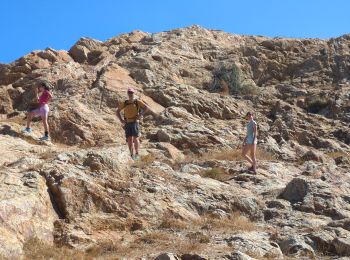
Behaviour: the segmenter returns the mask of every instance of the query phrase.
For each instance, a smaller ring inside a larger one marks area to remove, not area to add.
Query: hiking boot
[[[49,141],[49,137],[48,136],[44,136],[38,139],[41,141]]]
[[[140,158],[139,154],[135,154],[134,156],[134,160],[139,160]]]
[[[25,134],[30,135],[32,132],[31,128],[26,128],[21,131],[24,135]]]

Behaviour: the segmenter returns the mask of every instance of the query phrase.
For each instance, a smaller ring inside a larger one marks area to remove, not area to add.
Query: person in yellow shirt
[[[139,137],[139,125],[138,120],[140,116],[140,110],[142,109],[144,112],[149,111],[153,112],[149,107],[149,106],[142,101],[135,98],[134,93],[135,95],[135,90],[130,87],[127,91],[128,99],[123,102],[119,104],[116,114],[118,118],[123,125],[125,131],[125,135],[127,140],[129,149],[132,159],[136,160],[139,159],[139,148],[140,144]],[[122,110],[124,114],[124,119],[121,115]]]

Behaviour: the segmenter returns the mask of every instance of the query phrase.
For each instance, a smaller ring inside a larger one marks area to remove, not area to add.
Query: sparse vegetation
[[[224,160],[235,161],[242,160],[241,151],[240,149],[221,149],[223,150],[218,150],[210,151],[201,155],[200,158],[202,160]],[[275,159],[274,155],[263,149],[259,147],[257,147],[257,153],[256,155],[258,160],[273,160]]]
[[[322,112],[320,111],[330,106],[332,103],[331,99],[326,97],[320,96],[313,96],[308,98],[307,98],[305,102],[306,102],[306,108],[308,112],[317,114],[318,113]]]
[[[239,69],[236,64],[233,63],[228,65],[222,64],[214,73],[213,80],[211,86],[211,90],[214,91],[220,92],[225,95],[231,94],[238,95],[256,95],[259,93],[259,89],[253,80],[243,79],[241,78],[241,74]]]
[[[149,154],[142,156],[141,157],[139,160],[135,161],[134,165],[132,166],[134,167],[142,169],[152,164],[152,162],[154,162],[156,158],[154,154],[150,153]]]
[[[210,178],[222,181],[224,181],[228,174],[226,174],[224,169],[223,168],[215,167],[198,173],[203,177]]]
[[[213,215],[208,213],[198,218],[187,221],[175,218],[172,214],[165,214],[160,225],[154,229],[147,229],[140,235],[133,240],[125,241],[110,241],[112,240],[99,241],[97,245],[88,249],[85,253],[77,251],[82,255],[87,259],[91,259],[91,257],[102,257],[105,259],[115,259],[114,256],[123,257],[140,257],[150,253],[170,251],[176,254],[193,253],[204,252],[214,233],[227,232],[235,232],[256,230],[255,224],[238,212],[235,212],[225,217],[218,218]],[[37,243],[41,246],[44,244],[40,241],[36,240],[34,244]],[[50,246],[47,245],[45,250],[50,249]],[[69,249],[69,252],[75,252]],[[39,260],[44,258],[35,258]],[[36,253],[40,253],[37,249]],[[30,255],[35,257],[35,254]]]
[[[345,153],[345,152],[340,151],[336,151],[334,152],[330,152],[326,154],[328,156],[333,159],[335,159],[339,157],[345,157],[350,159],[350,154]]]
[[[166,229],[188,230],[193,232],[197,230],[203,230],[232,232],[233,231],[252,231],[257,229],[254,223],[246,217],[242,215],[238,210],[226,216],[220,218],[210,213],[205,214],[199,218],[194,219],[187,221],[183,221],[170,216],[162,219],[163,220],[159,228]]]
[[[241,160],[241,150],[237,149],[222,149],[220,150],[208,151],[208,152],[201,155],[200,158],[202,160],[228,160],[232,161]]]
[[[57,152],[49,149],[48,149],[45,151],[40,154],[39,153],[39,158],[42,159],[46,160],[51,159],[53,159],[57,154]]]
[[[61,259],[74,260],[85,260],[92,259],[97,255],[91,254],[89,255],[81,251],[73,249],[70,249],[66,247],[56,247],[58,246],[48,244],[43,241],[36,238],[32,238],[25,243],[23,248],[24,254],[24,260],[40,259],[44,260],[49,259],[57,260]]]
[[[246,217],[240,214],[240,212],[234,212],[226,217],[218,218],[210,214],[207,214],[203,216],[199,219],[194,221],[194,222],[197,226],[201,226],[202,229],[206,229],[220,231],[251,231],[256,230],[256,225],[252,222]]]
[[[224,259],[237,250],[259,259],[289,258],[281,253],[296,255],[308,252],[325,253],[319,259],[335,258],[344,253],[347,222],[342,218],[349,213],[349,150],[350,138],[348,126],[349,110],[347,71],[345,67],[347,59],[346,51],[327,51],[350,44],[345,36],[333,41],[287,39],[231,35],[195,26],[161,33],[161,47],[146,34],[138,31],[102,43],[83,37],[69,53],[51,50],[36,51],[4,67],[4,100],[9,108],[0,118],[0,139],[3,155],[0,159],[0,185],[3,223],[0,252],[7,255],[15,254],[31,231],[41,238],[52,234],[56,244],[34,238],[25,243],[23,259],[153,259],[161,253],[170,252],[182,258]],[[131,85],[157,115],[146,116],[142,126],[144,140],[140,148],[141,159],[131,161],[123,130],[114,115],[117,102]],[[32,89],[42,77],[56,82],[49,121],[53,142],[37,142],[43,130],[42,122],[34,120],[32,136],[20,133],[25,121],[25,113]],[[242,158],[239,140],[244,131],[243,116],[248,111],[254,111],[259,127],[259,143],[257,150],[257,173],[253,172],[248,162]],[[40,70],[34,72],[31,65],[39,61]],[[325,45],[328,49],[319,56],[319,47]],[[181,256],[195,253],[202,257]],[[78,62],[68,62],[72,58]]]
[[[206,235],[199,231],[195,232],[191,232],[186,235],[187,239],[188,237],[192,243],[194,242],[198,242],[203,244],[204,243],[209,243],[210,241],[210,239],[208,235]]]
[[[182,230],[186,228],[187,227],[186,222],[183,221],[179,219],[175,218],[170,214],[165,214],[161,220],[161,222],[159,226],[160,229],[167,229],[178,230]]]
[[[244,95],[258,95],[260,93],[260,89],[257,86],[254,81],[250,79],[251,80],[246,79],[248,80],[244,80],[241,82],[241,86],[239,90],[239,94]]]

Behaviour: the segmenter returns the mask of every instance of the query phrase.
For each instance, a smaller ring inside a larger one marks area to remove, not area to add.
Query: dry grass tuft
[[[92,254],[88,255],[80,250],[70,249],[66,247],[57,247],[53,245],[50,245],[36,238],[32,238],[25,243],[23,248],[24,252],[24,259],[28,260],[35,259],[41,260],[50,259],[57,260],[61,259],[74,260],[85,260],[93,259],[96,255]]]
[[[210,161],[208,160],[239,161],[244,160],[241,154],[243,154],[242,153],[241,149],[217,149],[215,150],[211,150],[205,153],[201,154],[195,154],[191,153],[186,155],[185,159],[180,161],[175,162],[172,166],[175,169],[179,169],[183,164],[201,162]],[[257,160],[271,161],[276,159],[274,155],[271,153],[259,147],[257,147],[257,153],[256,151]]]
[[[271,153],[261,148],[257,147],[257,160],[261,160],[268,161],[276,160],[276,157]]]
[[[117,191],[121,192],[126,191],[131,187],[131,183],[130,182],[118,179],[114,179],[116,180],[111,180],[105,184],[106,188],[109,188],[115,191]]]
[[[46,160],[56,158],[54,157],[58,154],[56,153],[58,152],[50,150],[46,150],[46,151],[41,153],[40,155],[39,153],[39,158],[42,159]]]
[[[57,247],[53,245],[49,245],[38,239],[33,239],[27,242],[24,247],[24,259],[85,259],[119,259],[124,257],[128,259],[140,258],[158,252],[164,252],[168,251],[177,254],[188,254],[201,252],[205,252],[208,248],[211,241],[211,237],[218,232],[229,232],[250,231],[255,230],[255,226],[248,218],[241,216],[239,212],[235,212],[228,216],[221,218],[217,218],[213,215],[208,214],[194,220],[186,221],[172,217],[168,214],[164,215],[161,223],[155,230],[142,231],[141,233],[137,233],[136,238],[124,239],[118,241],[108,240],[98,241],[98,244],[88,249],[84,252],[66,247]],[[131,226],[135,223],[135,219],[125,220],[124,227]],[[119,221],[114,228],[119,229]],[[132,228],[124,228],[131,230]]]
[[[326,155],[333,159],[335,159],[339,157],[345,157],[350,159],[350,154],[345,153],[347,152],[339,151],[334,151],[336,152],[332,152],[326,153]]]
[[[201,160],[214,160],[212,159],[219,160],[238,161],[243,159],[241,153],[243,152],[239,149],[225,149],[221,150],[216,150],[210,151],[201,155],[199,158]],[[271,153],[261,148],[257,147],[257,150],[256,155],[258,160],[273,160],[276,158]]]
[[[134,167],[138,168],[143,169],[148,166],[152,164],[156,159],[156,156],[153,154],[149,153],[149,154],[142,156],[141,157],[139,160],[135,161],[135,162],[133,166]]]
[[[200,158],[200,159],[205,161],[206,160],[227,160],[234,161],[241,160],[241,150],[235,149],[223,149],[225,150],[220,150],[208,151],[208,152],[201,155]]]
[[[214,168],[206,170],[197,173],[203,177],[210,178],[221,181],[225,181],[231,177],[232,177],[230,174],[226,173],[224,169],[219,167],[214,167]]]
[[[209,238],[205,238],[199,235],[193,235],[193,237],[186,237],[176,236],[168,232],[167,233],[163,232],[155,231],[154,232],[144,235],[138,239],[135,240],[134,244],[137,244],[138,250],[142,251],[149,250],[149,253],[155,249],[160,252],[165,251],[170,251],[176,254],[194,253],[202,251]]]
[[[90,223],[93,227],[94,232],[95,231],[101,231],[105,230],[107,231],[111,230],[118,231],[133,231],[140,230],[144,229],[144,223],[139,219],[131,217],[126,218],[128,219],[124,219],[112,218],[104,219],[96,218],[91,220]]]
[[[187,228],[187,224],[183,221],[179,219],[173,217],[169,215],[164,215],[158,228],[161,229],[181,230],[183,230]]]
[[[123,231],[127,230],[127,224],[126,222],[119,219],[111,219],[113,218],[107,219],[102,219],[96,218],[91,220],[91,225],[92,225],[94,230],[96,231],[111,230],[119,231]]]
[[[230,94],[230,89],[228,84],[225,80],[221,79],[223,80],[220,80],[220,85],[221,83],[222,89],[221,94],[227,96],[231,95]]]
[[[139,238],[138,238],[134,241],[138,244],[155,244],[160,245],[166,243],[167,240],[168,242],[169,235],[166,234],[166,233],[158,231],[155,231],[144,235]]]
[[[204,215],[199,218],[187,221],[183,221],[172,217],[164,217],[159,227],[161,229],[184,230],[190,230],[194,231],[199,230],[208,230],[221,232],[222,231],[252,231],[256,230],[255,224],[248,218],[242,215],[238,211],[224,217],[219,218],[215,215],[209,213]]]
[[[188,237],[192,243],[194,242],[203,243],[201,244],[205,243],[209,243],[210,241],[210,239],[208,235],[201,233],[203,232],[198,231],[196,232],[192,232],[186,235],[187,239]]]
[[[229,215],[226,217],[221,218],[217,218],[210,214],[205,215],[201,218],[197,220],[194,221],[195,224],[199,226],[203,229],[213,230],[220,231],[247,231],[249,232],[257,229],[254,223],[252,222],[246,217],[240,214],[240,212],[233,212],[233,213]]]

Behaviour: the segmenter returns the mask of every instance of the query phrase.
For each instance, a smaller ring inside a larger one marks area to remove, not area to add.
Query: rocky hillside
[[[68,52],[52,50],[34,51],[10,64],[0,64],[0,202],[0,257],[33,259],[41,257],[59,259],[332,259],[347,259],[350,253],[350,35],[327,40],[270,38],[258,36],[242,36],[193,26],[155,34],[137,31],[117,36],[104,42],[82,37]],[[125,99],[126,89],[130,86],[136,87],[140,98],[151,106],[158,116],[146,115],[142,124],[142,159],[134,163],[129,157],[122,128],[115,115],[117,104]],[[43,133],[40,120],[34,121],[32,138],[20,133],[25,121],[25,112],[33,98],[33,90],[41,80],[52,84],[54,94],[49,120],[52,142],[42,144],[36,140]],[[247,111],[255,112],[259,135],[257,176],[246,171],[248,166],[240,157],[240,147],[245,134],[245,115]]]

